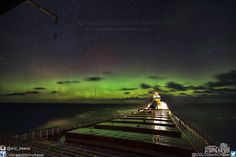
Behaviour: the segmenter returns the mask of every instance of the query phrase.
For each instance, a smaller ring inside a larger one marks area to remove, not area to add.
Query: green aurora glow
[[[120,1],[94,0],[92,4],[90,1],[59,1],[53,0],[44,2],[39,0],[44,6],[58,15],[59,19],[57,24],[53,23],[49,17],[24,3],[1,15],[0,26],[0,50],[0,103],[7,102],[45,102],[102,103],[106,102],[119,103],[133,102],[150,98],[153,90],[157,90],[165,101],[195,102],[199,101],[206,102],[235,101],[236,96],[235,31],[235,1],[220,1],[214,2],[196,1],[187,3],[149,0],[143,0],[138,3],[131,1]]]
[[[178,78],[170,79],[162,77],[155,79],[149,77],[144,75],[122,76],[112,74],[102,75],[101,80],[91,81],[85,79],[89,76],[77,77],[76,76],[70,77],[66,77],[63,79],[57,80],[59,79],[31,80],[32,81],[27,80],[19,82],[13,82],[9,80],[5,80],[1,87],[2,93],[8,93],[1,96],[0,100],[4,102],[82,102],[88,102],[93,99],[104,99],[104,100],[135,98],[147,98],[151,97],[150,91],[154,90],[153,86],[154,87],[158,85],[161,90],[162,94],[166,94],[170,93],[176,96],[183,94],[194,95],[193,90],[177,91],[170,90],[166,85],[168,82],[173,81],[177,82],[180,84],[196,86],[200,85],[204,82],[198,80],[194,82],[190,82],[192,80],[186,80]],[[20,93],[35,92],[35,91],[39,93],[22,95],[13,93]],[[145,84],[151,86],[146,88],[141,88],[140,85]],[[66,81],[70,81],[69,83],[59,84],[58,82]],[[36,87],[45,88],[38,90],[34,88],[38,88]],[[12,93],[12,95],[6,95]]]

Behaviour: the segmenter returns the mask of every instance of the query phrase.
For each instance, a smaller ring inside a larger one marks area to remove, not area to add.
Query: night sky
[[[175,1],[167,0],[163,1],[153,0],[55,0],[46,1],[36,0],[34,1],[58,15],[59,19],[56,25],[53,18],[32,7],[28,3],[23,3],[4,14],[0,16],[0,102],[101,102],[107,102],[111,103],[118,102],[137,101],[150,97],[154,89],[167,100],[186,102],[190,101],[207,102],[236,102],[236,96],[236,19],[236,0],[218,1],[207,0],[201,1],[197,0]]]

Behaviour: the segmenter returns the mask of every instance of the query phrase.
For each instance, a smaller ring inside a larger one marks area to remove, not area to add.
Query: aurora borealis
[[[137,101],[150,97],[153,90],[159,91],[166,100],[210,102],[235,101],[236,91],[236,65],[235,61],[236,55],[235,37],[236,29],[235,14],[236,2],[232,0],[226,1],[180,1],[136,0],[119,1],[113,0],[93,0],[89,1],[83,0],[53,0],[49,1],[35,0],[39,4],[56,13],[60,18],[56,25],[50,17],[25,3],[21,4],[10,11],[0,16],[0,74],[0,102],[94,102],[106,102],[113,103],[118,102]]]

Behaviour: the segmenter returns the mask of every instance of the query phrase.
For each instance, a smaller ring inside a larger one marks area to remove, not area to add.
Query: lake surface
[[[138,108],[143,105],[136,105],[106,104],[64,104],[60,103],[56,104],[39,104],[35,103],[35,104],[28,103],[22,104],[15,103],[13,104],[0,104],[1,110],[0,119],[1,117],[0,128],[0,135],[12,134],[17,133],[24,131],[29,130],[40,128],[45,128],[49,127],[66,125],[78,123],[85,121],[98,119],[102,117],[108,117],[114,114],[114,115],[122,113],[129,112],[129,110],[133,110]]]
[[[231,148],[231,150],[236,150],[236,142],[235,144],[236,136],[236,113],[235,115],[236,108],[236,104],[234,103],[190,103],[181,103],[177,104],[169,104],[170,108],[182,119],[183,119],[195,127],[200,129],[217,142],[220,143],[227,143]]]
[[[19,132],[40,128],[52,127],[53,126],[74,125],[84,121],[97,119],[101,117],[105,117],[111,115],[128,112],[141,107],[143,105],[127,105],[95,104],[29,104],[0,104],[1,110],[0,119],[1,117],[0,128],[0,135],[13,134]],[[231,148],[231,150],[236,150],[236,145],[234,141],[236,138],[236,113],[235,115],[236,108],[235,104],[218,104],[202,103],[198,104],[188,103],[179,103],[177,104],[169,104],[169,106],[178,116],[197,128],[199,128],[220,143],[224,142],[228,144]]]

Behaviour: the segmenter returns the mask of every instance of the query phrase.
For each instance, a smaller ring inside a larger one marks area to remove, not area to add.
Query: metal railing
[[[53,137],[59,137],[61,135],[61,131],[60,127],[52,127],[50,128],[46,128],[34,130],[27,131],[15,134],[13,137],[15,138],[15,140],[21,139],[28,140],[43,139],[47,139]]]
[[[14,139],[17,141],[18,139],[25,140],[45,139],[54,138],[58,138],[66,132],[70,130],[76,129],[78,128],[85,127],[96,124],[101,122],[108,121],[112,120],[113,119],[119,118],[126,115],[127,114],[117,114],[115,115],[109,116],[105,116],[101,118],[97,118],[97,116],[95,120],[80,121],[77,123],[72,125],[59,127],[57,126],[48,128],[44,128],[40,129],[32,130],[27,131],[18,133],[16,134],[5,138],[7,139]]]
[[[179,128],[183,134],[184,138],[188,141],[195,150],[204,150],[205,146],[215,143],[209,136],[199,129],[198,129],[185,121],[179,118],[173,113],[170,110],[170,116],[174,122]]]

